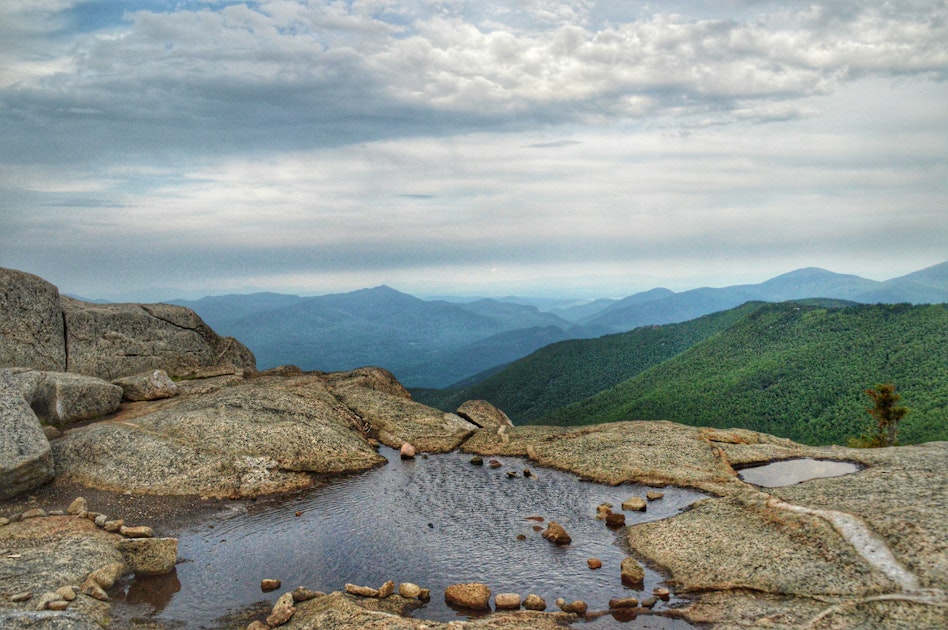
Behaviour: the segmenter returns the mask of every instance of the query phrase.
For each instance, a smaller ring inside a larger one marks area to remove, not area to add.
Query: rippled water
[[[530,464],[521,458],[497,458],[505,465],[497,469],[472,465],[469,456],[455,453],[401,462],[396,451],[383,449],[390,463],[373,471],[332,481],[329,485],[278,501],[253,503],[179,535],[179,563],[174,576],[133,580],[126,586],[125,602],[143,606],[146,615],[190,628],[215,628],[218,617],[261,601],[274,602],[281,593],[300,585],[327,592],[343,589],[346,582],[377,587],[388,580],[413,582],[432,591],[432,601],[414,613],[415,617],[446,621],[465,616],[444,604],[443,591],[449,584],[474,581],[487,583],[494,592],[536,593],[547,599],[549,611],[557,597],[586,600],[590,610],[605,610],[610,597],[649,596],[662,577],[649,570],[641,593],[621,585],[619,564],[626,555],[618,533],[595,518],[596,506],[606,501],[618,506],[631,496],[644,496],[648,488],[632,485],[610,487],[581,481],[572,474],[533,468],[534,477],[523,477],[522,470]],[[625,512],[629,524],[673,516],[704,495],[697,491],[666,487],[664,499],[649,502],[647,513]],[[534,530],[536,516],[561,523],[574,540],[570,546],[556,547]],[[681,622],[640,616],[638,620],[620,627],[689,627]],[[260,591],[262,578],[281,579],[283,588],[266,595]],[[589,570],[586,560],[592,556],[603,560],[603,569]],[[619,624],[608,616],[588,625],[597,628]],[[518,471],[517,478],[508,478],[507,470]],[[673,604],[659,602],[656,611]]]
[[[840,476],[858,471],[859,467],[855,463],[829,460],[821,460],[810,458],[777,461],[765,465],[746,468],[739,471],[740,478],[746,482],[763,487],[780,487],[792,485],[813,479]]]

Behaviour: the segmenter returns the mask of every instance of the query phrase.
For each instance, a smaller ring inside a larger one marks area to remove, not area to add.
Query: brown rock
[[[448,586],[445,590],[445,600],[448,604],[464,608],[475,610],[489,610],[491,592],[489,587],[482,583],[462,583]]]
[[[399,584],[398,589],[399,595],[405,598],[410,599],[420,598],[422,590],[417,584],[404,582]]]
[[[131,538],[150,538],[154,536],[152,528],[145,526],[121,526],[118,531],[124,536]]]
[[[263,622],[256,620],[248,625],[245,630],[270,630],[270,626]]]
[[[401,459],[414,459],[416,455],[416,448],[411,444],[406,442],[401,445],[400,451],[400,455]]]
[[[539,611],[545,610],[547,606],[546,601],[541,597],[535,594],[531,593],[523,600],[523,607],[528,610]]]
[[[377,598],[379,595],[379,591],[375,588],[347,583],[345,586],[345,591],[350,594],[362,597],[368,597]]]
[[[515,593],[497,593],[494,598],[495,604],[495,608],[498,610],[518,610],[521,606],[521,598],[519,594]]]
[[[104,589],[109,589],[121,578],[124,573],[126,568],[124,563],[111,563],[97,569],[89,574],[88,579],[93,581]]]
[[[33,593],[30,591],[27,591],[14,594],[9,597],[9,601],[16,603],[24,602],[29,600],[33,597]]]
[[[278,599],[266,621],[267,625],[271,627],[275,627],[284,624],[289,621],[296,611],[293,598],[292,593],[285,593]]]
[[[664,497],[664,493],[659,491],[648,491],[645,498],[649,501],[653,501],[662,499]]]
[[[76,598],[78,589],[72,586],[62,586],[54,592],[63,599],[62,600],[68,601],[72,601]]]
[[[32,508],[34,509],[27,510],[22,513],[20,519],[21,521],[33,518],[46,517],[47,515],[46,511],[41,508]]]
[[[562,604],[560,607],[563,612],[575,614],[581,616],[586,614],[588,607],[586,602],[582,600],[576,600],[571,602]]]
[[[572,539],[561,525],[554,521],[550,521],[542,536],[551,542],[558,545],[567,545],[571,543]]]
[[[261,590],[264,592],[270,592],[279,589],[281,586],[281,581],[277,579],[261,579]]]
[[[136,574],[147,575],[156,575],[168,573],[173,569],[177,559],[178,540],[174,538],[138,538],[120,540],[116,544],[130,570]]]
[[[623,584],[634,586],[641,585],[644,580],[644,569],[633,557],[625,557],[621,564],[621,580]]]
[[[46,603],[46,609],[53,611],[64,611],[68,609],[69,605],[69,601],[63,600],[54,600]]]
[[[606,516],[605,520],[607,527],[613,528],[617,528],[625,526],[625,515],[621,513],[610,513]]]
[[[302,602],[310,600],[323,595],[323,593],[313,591],[302,586],[300,586],[292,591],[293,600],[296,602]]]
[[[106,521],[103,528],[107,531],[112,532],[118,532],[124,525],[124,519],[115,519]]]
[[[590,558],[586,561],[590,569],[594,570],[602,568],[602,561],[597,558]]]
[[[616,598],[610,599],[608,605],[610,609],[637,608],[639,603],[637,598],[633,597],[629,597],[627,598]]]
[[[378,597],[381,599],[387,598],[395,592],[395,583],[391,580],[387,580],[378,590]]]
[[[640,497],[631,497],[622,503],[622,509],[629,511],[646,511],[647,507],[647,502]]]
[[[81,587],[82,593],[100,601],[108,601],[108,596],[99,584],[90,579],[85,581]]]
[[[670,589],[663,587],[655,587],[653,590],[653,595],[665,601],[669,600],[670,596]]]
[[[83,512],[88,512],[88,505],[86,499],[82,497],[76,497],[72,502],[67,509],[67,513],[71,515],[77,515]]]

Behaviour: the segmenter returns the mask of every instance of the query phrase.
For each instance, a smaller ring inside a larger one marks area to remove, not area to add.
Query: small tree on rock
[[[852,446],[865,447],[876,447],[895,446],[898,442],[898,423],[909,412],[908,408],[897,404],[901,396],[895,392],[895,385],[890,384],[878,384],[873,388],[864,391],[873,400],[874,406],[865,408],[875,421],[874,425],[868,428],[867,433],[850,442]]]

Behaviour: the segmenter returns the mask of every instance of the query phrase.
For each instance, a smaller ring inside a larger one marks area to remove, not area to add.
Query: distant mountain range
[[[218,296],[170,302],[192,308],[220,334],[237,337],[255,353],[260,369],[291,363],[308,370],[336,371],[371,365],[387,368],[408,387],[440,388],[499,370],[502,366],[556,341],[585,338],[628,331],[642,326],[683,322],[714,312],[730,309],[749,301],[781,301],[816,297],[842,299],[865,303],[886,302],[936,303],[948,302],[948,262],[883,282],[813,268],[799,269],[759,284],[697,289],[677,293],[662,287],[617,300],[603,299],[584,304],[565,301],[511,297],[460,302],[420,299],[384,286],[347,293],[310,297],[270,293]]]

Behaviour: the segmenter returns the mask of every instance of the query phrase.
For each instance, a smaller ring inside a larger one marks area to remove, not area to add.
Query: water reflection
[[[645,496],[646,487],[630,485],[611,487],[581,482],[573,475],[545,469],[533,469],[534,475],[526,478],[521,472],[530,462],[519,458],[501,458],[502,468],[472,466],[469,455],[448,454],[402,462],[395,451],[382,450],[391,463],[371,472],[333,481],[330,485],[280,500],[260,501],[180,534],[177,576],[181,589],[160,589],[152,616],[165,622],[185,621],[188,628],[213,628],[218,617],[262,600],[275,601],[280,594],[299,585],[326,592],[342,589],[347,582],[377,587],[388,580],[413,582],[432,591],[432,601],[414,613],[414,617],[447,621],[465,616],[444,604],[443,591],[450,583],[485,582],[494,592],[535,593],[545,598],[551,611],[556,597],[586,600],[590,610],[605,610],[610,597],[646,597],[662,580],[658,574],[648,570],[641,593],[621,585],[619,566],[626,553],[618,543],[623,530],[608,530],[603,521],[595,519],[597,505],[606,501],[618,507],[631,496]],[[704,495],[690,489],[664,488],[664,498],[649,502],[647,512],[625,512],[629,524],[673,516]],[[562,523],[574,541],[561,548],[542,538],[533,516]],[[625,624],[620,627],[682,627],[682,623],[642,616],[650,623]],[[281,579],[282,589],[262,594],[259,582],[265,578]],[[618,620],[607,615],[588,627],[607,627]],[[586,561],[593,556],[602,560],[603,568],[590,571]],[[674,603],[658,603],[656,611]],[[513,479],[506,472],[518,471]]]
[[[763,487],[779,487],[792,485],[813,479],[835,477],[856,472],[860,469],[855,463],[827,460],[821,460],[809,458],[777,461],[761,466],[746,468],[739,471],[740,478],[746,482]]]

